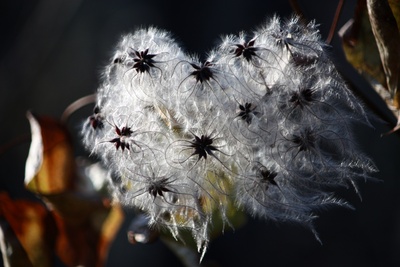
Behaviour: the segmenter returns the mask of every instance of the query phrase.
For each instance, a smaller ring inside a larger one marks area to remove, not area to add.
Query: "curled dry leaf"
[[[400,35],[396,20],[394,16],[388,1],[367,0],[367,7],[371,25],[372,31],[375,37],[386,79],[386,85],[390,93],[394,106],[397,110],[400,109],[400,96],[398,90],[400,86]]]
[[[340,29],[339,34],[342,40],[342,44],[346,58],[356,69],[370,80],[376,80],[377,83],[381,85],[385,85],[386,81],[377,46],[375,41],[374,41],[365,1],[358,1],[358,2],[353,19],[350,20]],[[384,91],[380,93],[384,99],[389,98],[386,94],[388,95],[387,90],[381,86]],[[375,89],[379,90],[379,88],[375,86]]]
[[[24,249],[15,235],[10,225],[6,220],[0,219],[0,251],[2,252],[3,266],[5,267],[16,266],[20,266],[33,267]]]
[[[104,266],[109,247],[115,236],[124,218],[122,208],[118,205],[111,205],[109,199],[103,197],[101,193],[93,190],[82,190],[80,180],[85,179],[79,175],[73,152],[72,142],[66,127],[56,120],[46,117],[40,117],[28,112],[28,117],[32,132],[32,141],[26,165],[26,171],[25,184],[28,189],[42,198],[51,212],[58,230],[55,246],[56,254],[66,266]]]
[[[54,264],[54,253],[53,249],[55,244],[56,232],[54,221],[50,213],[42,203],[23,199],[16,200],[11,198],[6,192],[0,192],[0,213],[2,240],[3,245],[2,247],[4,263],[10,266],[25,266],[52,267]]]
[[[392,11],[393,15],[396,20],[397,26],[400,31],[400,0],[388,0],[389,5]]]
[[[377,0],[359,0],[357,4],[354,19],[351,20],[340,30],[339,35],[342,37],[343,45],[347,60],[369,80],[375,89],[386,102],[389,108],[393,111],[395,116],[399,116],[397,125],[389,133],[393,132],[400,129],[400,93],[399,89],[400,83],[400,35],[399,31],[400,19],[400,0],[383,1]]]
[[[88,266],[103,266],[107,257],[109,247],[119,229],[124,217],[122,210],[120,206],[113,206],[99,198],[88,198],[79,194],[68,193],[46,197],[46,201],[51,204],[54,209],[53,213],[59,233],[56,245],[56,252],[60,259],[68,266],[75,266],[79,265]]]
[[[57,121],[47,117],[39,117],[34,115],[29,111],[27,115],[31,128],[31,144],[25,168],[25,185],[32,192],[40,194],[55,194],[67,191],[72,189],[76,175],[75,172],[75,166],[72,147],[72,143],[67,130],[64,126]]]
[[[386,84],[389,91],[394,109],[399,113],[400,111],[400,55],[400,35],[396,20],[393,14],[391,7],[387,1],[367,0],[368,12],[371,24],[372,31],[373,31],[378,48],[386,78]],[[398,114],[398,120],[397,125],[387,134],[389,134],[400,129],[400,114]],[[397,0],[397,6],[400,4]]]

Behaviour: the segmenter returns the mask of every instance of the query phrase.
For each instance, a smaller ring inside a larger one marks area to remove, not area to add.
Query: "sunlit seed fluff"
[[[109,64],[105,69],[102,84],[98,90],[96,107],[85,123],[82,132],[86,147],[101,159],[110,171],[114,197],[125,205],[138,208],[148,215],[151,225],[168,229],[178,240],[181,229],[189,229],[203,256],[209,241],[209,231],[214,219],[213,214],[218,211],[222,220],[229,225],[228,206],[246,210],[252,215],[278,221],[292,221],[307,226],[315,233],[312,224],[317,208],[332,205],[349,205],[344,201],[336,198],[331,191],[336,187],[354,187],[357,192],[357,180],[370,178],[370,173],[375,171],[374,165],[357,147],[351,129],[354,122],[368,122],[364,108],[342,81],[325,52],[325,45],[320,39],[316,25],[312,23],[305,25],[296,17],[284,21],[275,16],[252,33],[243,33],[223,37],[220,45],[210,52],[208,58],[202,62],[197,57],[186,55],[167,32],[154,28],[142,29],[122,37]]]

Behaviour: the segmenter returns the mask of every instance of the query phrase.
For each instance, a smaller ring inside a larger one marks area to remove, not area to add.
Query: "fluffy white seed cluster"
[[[185,54],[168,33],[154,28],[142,29],[123,37],[117,46],[112,62],[105,68],[102,86],[98,90],[97,106],[83,127],[84,143],[92,153],[98,155],[111,173],[115,197],[124,204],[138,208],[149,214],[150,224],[168,228],[177,239],[182,228],[191,231],[199,250],[204,252],[209,240],[209,230],[215,211],[228,223],[228,209],[232,203],[238,209],[247,209],[252,215],[278,221],[294,221],[312,228],[313,212],[319,207],[333,204],[348,205],[343,201],[335,198],[331,192],[337,186],[356,188],[355,181],[366,178],[374,171],[373,163],[357,149],[350,127],[354,121],[368,122],[362,105],[348,89],[327,56],[314,22],[304,26],[296,17],[283,22],[275,16],[251,35],[244,33],[224,37],[218,47],[201,63],[197,57]]]

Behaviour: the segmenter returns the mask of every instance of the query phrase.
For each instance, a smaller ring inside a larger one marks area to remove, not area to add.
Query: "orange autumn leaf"
[[[39,195],[47,205],[55,220],[58,231],[55,247],[56,254],[66,266],[76,266],[80,265],[88,267],[93,266],[99,267],[104,265],[108,252],[109,247],[115,236],[124,218],[122,209],[119,205],[113,206],[98,192],[94,190],[81,190],[79,184],[84,184],[84,178],[79,175],[73,152],[73,147],[67,128],[57,120],[47,117],[35,116],[28,112],[27,116],[31,126],[32,140],[26,166],[25,186],[31,191]]]
[[[113,206],[108,205],[107,201],[103,201],[98,197],[89,197],[78,194],[70,193],[54,196],[47,196],[46,200],[50,202],[54,208],[53,214],[56,222],[59,233],[55,250],[59,258],[68,266],[75,266],[79,265],[86,266],[104,266],[108,251],[111,244],[124,219],[124,215],[121,207],[117,205]]]
[[[6,220],[0,218],[0,250],[2,253],[3,265],[7,267],[14,266],[18,266],[33,267],[24,249],[9,224]]]
[[[47,209],[42,203],[21,199],[12,200],[6,192],[0,192],[0,218],[4,218],[7,222],[11,229],[4,229],[2,226],[3,234],[11,249],[12,253],[7,260],[13,266],[23,266],[13,264],[24,264],[24,266],[36,266],[40,267],[53,266],[54,254],[53,250],[55,242],[56,232],[54,221]]]
[[[62,124],[55,120],[47,117],[37,117],[28,111],[27,116],[30,123],[32,139],[25,169],[25,185],[31,192],[42,194],[52,194],[64,192],[72,188],[74,182],[75,172],[75,164],[73,154],[72,143],[67,130]]]
[[[124,219],[124,214],[121,205],[114,205],[109,211],[101,226],[99,239],[97,245],[97,249],[99,257],[98,262],[99,262],[98,266],[103,266],[106,261],[106,256],[107,256],[110,244],[110,241],[114,239]]]

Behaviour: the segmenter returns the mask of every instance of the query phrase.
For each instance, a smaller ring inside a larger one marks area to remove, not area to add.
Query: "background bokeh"
[[[170,31],[188,52],[203,55],[216,44],[221,34],[235,33],[256,27],[271,15],[290,16],[292,10],[288,1],[256,0],[191,1],[133,0],[2,0],[0,7],[0,145],[29,133],[29,124],[25,117],[26,110],[59,118],[64,110],[74,100],[94,92],[97,88],[102,67],[109,62],[113,48],[122,34],[132,31],[141,26],[153,25]],[[320,216],[315,225],[323,244],[318,243],[311,232],[296,225],[278,224],[252,219],[243,227],[232,232],[228,228],[225,234],[212,242],[203,262],[210,264],[215,263],[224,266],[400,266],[400,134],[381,138],[380,134],[389,130],[394,122],[394,118],[370,87],[345,60],[340,45],[340,40],[336,34],[332,43],[331,54],[339,69],[350,85],[379,116],[371,120],[375,129],[357,125],[355,129],[362,149],[373,158],[380,172],[375,175],[380,181],[361,184],[362,202],[352,190],[340,190],[339,194],[347,198],[354,205],[355,210],[336,208],[319,212]],[[117,239],[111,249],[108,266],[182,266],[173,254],[160,242],[149,245],[130,245],[126,239],[127,222],[123,226]],[[14,146],[0,156],[0,190],[7,190],[16,198],[33,197],[23,190],[24,166],[29,147],[29,140]],[[326,39],[338,1],[300,0],[298,2],[307,18],[316,20],[320,27],[322,36]],[[75,132],[76,155],[86,155],[79,143],[79,131],[81,122],[91,113],[92,106],[88,106],[73,114],[69,123],[70,130]],[[346,0],[338,26],[339,28],[353,16],[356,0]]]

